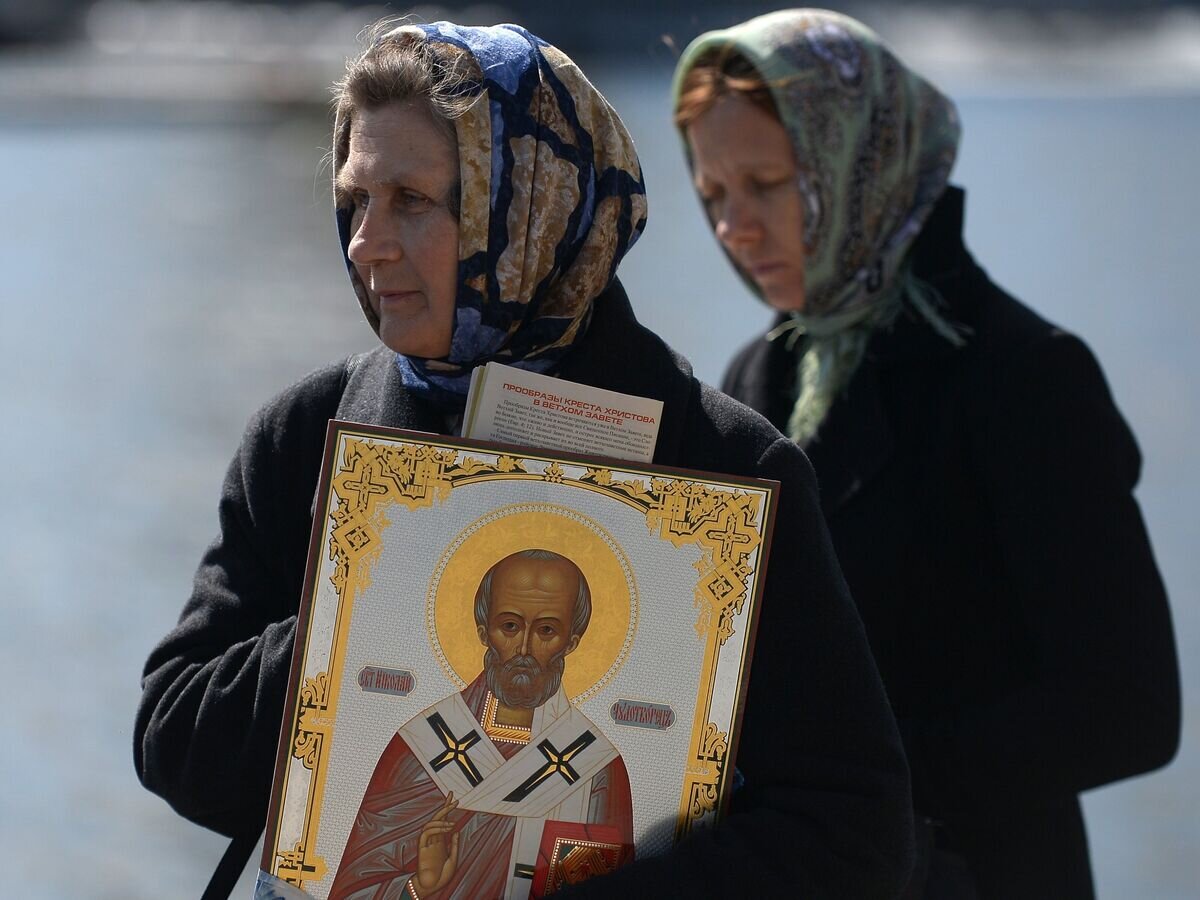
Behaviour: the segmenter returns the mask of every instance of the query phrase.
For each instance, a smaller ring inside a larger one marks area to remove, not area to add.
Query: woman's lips
[[[381,307],[388,306],[405,306],[410,305],[421,296],[419,291],[386,291],[378,293],[379,300]]]
[[[750,265],[747,269],[755,279],[761,279],[783,271],[786,267],[784,263],[780,262],[767,262]]]

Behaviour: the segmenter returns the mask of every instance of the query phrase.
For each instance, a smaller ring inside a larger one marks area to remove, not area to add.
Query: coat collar
[[[951,324],[968,325],[974,318],[973,311],[962,304],[962,280],[976,275],[980,270],[966,249],[962,239],[965,194],[962,189],[952,186],[947,188],[926,223],[913,247],[911,256],[914,274],[937,291],[944,304],[939,311]],[[876,333],[867,348],[868,355],[884,365],[951,357],[959,351],[956,347],[936,332],[913,310],[906,307],[891,327]]]
[[[658,336],[638,323],[622,285],[616,279],[594,302],[592,318],[587,331],[564,361],[558,375],[566,380],[663,401],[664,409],[654,456],[655,463],[674,466],[681,457],[683,435],[693,383],[691,366],[684,358],[670,349]],[[352,358],[348,364],[348,379],[337,413],[339,419],[435,433],[445,432],[445,419],[436,408],[405,388],[395,363],[395,353],[383,346]]]
[[[578,342],[564,362],[558,374],[564,379],[606,389],[662,401],[664,405],[654,457],[656,464],[675,465],[681,459],[684,428],[689,410],[693,381],[691,365],[686,359],[669,348],[662,339],[637,321],[628,298],[620,282],[616,278],[594,302],[592,321],[584,338]]]
[[[342,420],[439,434],[445,432],[445,418],[434,406],[404,387],[396,362],[396,353],[382,344],[374,350],[352,357],[347,364],[348,379],[337,412],[337,417]]]
[[[910,367],[948,360],[960,351],[907,308],[892,326],[873,335],[846,393],[833,406],[817,437],[806,449],[818,475],[821,504],[826,515],[831,515],[845,505],[885,468],[896,448],[896,438],[887,413],[882,386],[887,379],[908,379]],[[942,311],[950,322],[969,325],[975,320],[974,311],[963,306],[960,298],[971,293],[962,289],[963,280],[982,273],[963,245],[964,191],[950,186],[935,208],[913,248],[914,273],[939,291],[946,305]],[[788,352],[789,366],[795,367],[796,356]]]

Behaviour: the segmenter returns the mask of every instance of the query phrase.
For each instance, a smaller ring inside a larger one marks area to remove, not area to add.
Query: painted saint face
[[[480,640],[488,647],[485,662],[489,687],[503,705],[514,708],[534,708],[544,703],[558,691],[565,665],[565,658],[579,644],[579,636],[570,634],[580,577],[574,567],[565,561],[512,558],[501,563],[492,576],[491,597],[487,626],[479,629]]]
[[[380,323],[379,332],[382,343],[400,354],[431,359],[444,357],[450,350],[454,319],[458,261],[458,221],[446,205],[458,183],[457,149],[423,102],[411,101],[355,112],[347,159],[337,179],[337,190],[355,203],[348,254],[367,293],[368,300]]]
[[[686,130],[692,156],[695,186],[704,203],[715,234],[736,265],[755,283],[770,306],[780,311],[799,311],[804,309],[804,206],[797,182],[798,169],[792,145],[782,124],[773,116],[740,95],[724,95]]]

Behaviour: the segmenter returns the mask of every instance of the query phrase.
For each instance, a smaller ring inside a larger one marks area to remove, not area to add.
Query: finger
[[[423,830],[418,837],[419,845],[426,848],[432,847],[436,843],[440,842],[444,840],[444,832],[436,831],[425,831]]]
[[[434,842],[444,840],[444,836],[451,831],[455,826],[451,823],[447,823],[444,827],[440,826],[423,829],[419,838],[425,846],[431,846]]]
[[[460,834],[456,832],[451,839],[451,845],[448,860],[448,864],[452,869],[457,867]]]

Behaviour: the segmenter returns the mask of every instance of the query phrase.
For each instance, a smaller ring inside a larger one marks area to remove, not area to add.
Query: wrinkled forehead
[[[493,603],[501,597],[528,599],[544,602],[565,600],[572,604],[579,591],[581,574],[573,563],[565,559],[545,559],[521,557],[511,557],[498,564],[493,576]]]

